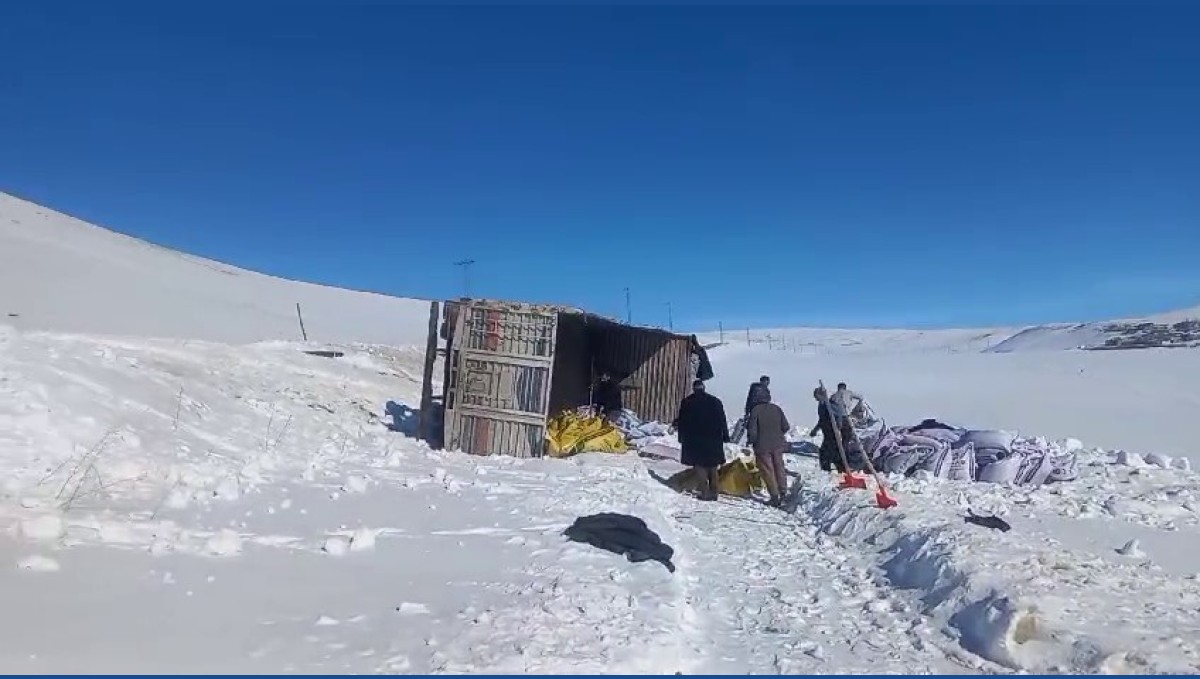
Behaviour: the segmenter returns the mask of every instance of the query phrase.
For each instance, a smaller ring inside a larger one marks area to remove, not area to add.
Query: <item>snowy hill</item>
[[[0,322],[23,329],[184,338],[237,343],[274,339],[297,340],[301,338],[295,304],[301,304],[308,337],[315,342],[363,342],[385,344],[424,343],[428,304],[423,302],[279,279],[170,250],[98,227],[0,192]]]

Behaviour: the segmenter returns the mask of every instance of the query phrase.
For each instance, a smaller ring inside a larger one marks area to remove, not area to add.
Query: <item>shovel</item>
[[[841,489],[866,489],[867,487],[866,480],[862,477],[853,474],[849,472],[844,472],[839,487]]]

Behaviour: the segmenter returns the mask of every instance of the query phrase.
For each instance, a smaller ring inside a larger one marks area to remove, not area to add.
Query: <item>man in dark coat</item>
[[[605,371],[601,373],[599,380],[593,391],[592,400],[593,407],[600,411],[609,421],[615,421],[623,411],[623,397],[619,382],[615,380],[609,372]]]
[[[771,505],[777,507],[781,504],[788,488],[786,469],[782,455],[789,445],[785,437],[791,426],[781,408],[776,404],[772,403],[769,392],[760,391],[748,418],[747,433],[748,442],[754,451],[757,462],[771,499]]]
[[[759,395],[765,393],[769,400],[770,394],[769,388],[770,380],[769,376],[763,375],[758,381],[751,384],[747,395],[744,413],[747,418],[753,407],[758,401]]]
[[[724,444],[730,441],[727,421],[722,401],[706,392],[704,382],[696,379],[693,383],[693,393],[682,400],[675,423],[681,445],[681,463],[692,467],[703,476],[705,483],[700,497],[704,500],[717,500],[718,469],[725,461]]]

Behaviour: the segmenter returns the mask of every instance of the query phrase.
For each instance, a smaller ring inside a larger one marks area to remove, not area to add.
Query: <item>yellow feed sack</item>
[[[601,417],[586,417],[569,411],[552,418],[547,425],[547,437],[549,441],[549,454],[553,457],[564,457],[585,452],[598,452],[619,453],[627,451],[629,447],[621,431]]]
[[[749,497],[757,490],[766,492],[765,484],[753,458],[739,457],[722,465],[718,471],[718,489],[721,494],[739,497]],[[677,473],[665,481],[667,485],[678,492],[695,492],[699,490],[702,482],[700,473],[692,468]]]
[[[740,457],[723,465],[718,472],[718,488],[721,493],[728,495],[743,497],[750,497],[755,490],[765,490],[765,484],[758,468],[753,458]]]

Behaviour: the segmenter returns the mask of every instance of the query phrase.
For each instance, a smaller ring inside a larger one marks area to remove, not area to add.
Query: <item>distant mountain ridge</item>
[[[25,330],[182,338],[236,343],[301,338],[295,305],[300,304],[309,338],[317,342],[354,342],[401,345],[424,345],[429,306],[426,301],[332,287],[274,277],[170,249],[80,220],[0,191],[0,323]],[[794,328],[700,333],[705,343],[764,347],[799,353],[986,352],[1200,346],[1200,306],[1143,318],[1084,323],[1045,324],[1027,327],[914,330]]]
[[[1075,323],[1052,323],[1021,327],[972,328],[927,330],[871,329],[785,328],[702,333],[706,342],[724,341],[729,346],[758,346],[769,349],[814,354],[904,353],[1004,353],[1028,351],[1109,350],[1152,348],[1200,348],[1200,306],[1137,318]]]
[[[1071,324],[1052,324],[1026,328],[987,350],[996,354],[1015,351],[1065,349],[1108,350],[1154,348],[1200,348],[1200,307],[1140,319]]]

